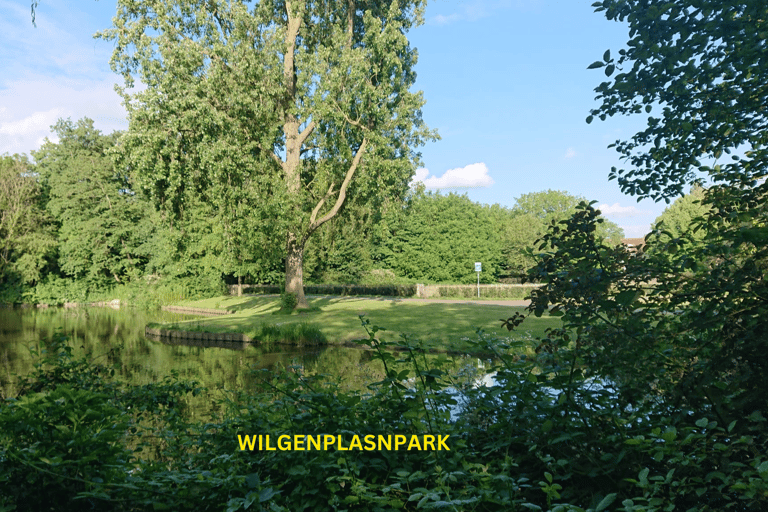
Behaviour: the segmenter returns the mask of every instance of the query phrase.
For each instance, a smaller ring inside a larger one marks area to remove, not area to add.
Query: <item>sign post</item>
[[[475,262],[475,270],[477,273],[477,295],[479,299],[480,297],[480,287],[479,289],[480,282],[479,284],[481,268],[482,267],[481,262]]]

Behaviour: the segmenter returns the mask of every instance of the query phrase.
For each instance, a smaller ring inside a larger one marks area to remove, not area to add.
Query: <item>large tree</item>
[[[371,202],[405,194],[419,156],[412,149],[433,136],[421,122],[422,94],[410,91],[415,79],[416,52],[410,46],[405,32],[422,21],[423,1],[396,2],[348,1],[309,2],[298,0],[255,2],[212,0],[119,0],[113,27],[100,35],[117,42],[112,61],[113,68],[124,75],[128,87],[121,90],[129,112],[130,128],[122,143],[124,159],[134,169],[140,186],[175,215],[183,214],[183,195],[191,190],[225,209],[231,204],[247,203],[253,215],[262,218],[263,248],[279,246],[273,233],[282,232],[285,261],[285,290],[297,295],[299,308],[307,306],[303,290],[303,257],[308,238],[341,211],[351,194]],[[142,92],[129,92],[136,76],[147,86]]]
[[[56,242],[49,217],[44,210],[41,198],[41,192],[34,166],[25,155],[0,155],[0,294],[7,300],[15,300],[23,285],[32,285],[39,281],[46,266],[55,258]]]
[[[58,266],[65,276],[84,280],[93,288],[102,288],[142,274],[150,253],[141,247],[146,243],[147,234],[152,228],[146,217],[148,203],[143,203],[133,194],[126,171],[116,168],[108,154],[119,134],[104,135],[94,128],[92,120],[85,118],[76,122],[60,119],[52,128],[59,141],[55,142],[48,140],[32,154],[36,161],[36,174],[45,196],[45,208],[56,223],[59,253]]]
[[[474,262],[482,262],[481,282],[494,283],[498,276],[501,253],[500,237],[492,221],[490,207],[473,202],[465,195],[452,194],[445,195],[416,191],[410,198],[399,219],[391,224],[388,238],[381,241],[382,262],[399,276],[431,282],[446,283],[473,283],[476,278]]]

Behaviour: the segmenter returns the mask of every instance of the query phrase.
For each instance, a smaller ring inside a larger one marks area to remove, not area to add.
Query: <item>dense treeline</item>
[[[122,286],[140,294],[142,289],[163,286],[177,294],[198,295],[221,293],[223,282],[280,283],[284,276],[285,246],[268,221],[270,215],[278,220],[279,212],[251,210],[233,196],[229,204],[210,200],[210,191],[187,186],[178,212],[172,213],[149,194],[134,190],[130,169],[122,169],[115,164],[114,149],[120,142],[120,133],[105,135],[95,129],[90,119],[61,120],[52,127],[58,142],[47,141],[31,156],[3,156],[1,161],[2,245],[0,252],[1,299],[6,302],[48,302],[83,301]],[[305,272],[312,283],[381,283],[385,282],[470,283],[475,282],[474,261],[483,262],[482,283],[519,279],[534,260],[534,241],[545,232],[548,225],[568,217],[581,198],[553,190],[521,196],[513,208],[483,205],[471,201],[466,195],[431,193],[417,187],[399,201],[389,200],[375,208],[364,202],[352,202],[308,241]],[[622,235],[617,225],[605,221],[599,231],[607,243],[617,243]]]

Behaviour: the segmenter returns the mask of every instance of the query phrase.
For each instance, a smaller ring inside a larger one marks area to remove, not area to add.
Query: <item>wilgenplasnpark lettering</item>
[[[408,435],[398,434],[376,435],[371,434],[363,436],[355,435],[347,436],[327,434],[313,435],[287,435],[272,436],[268,434],[250,435],[238,435],[239,451],[326,451],[330,450],[345,451],[357,450],[362,451],[389,451],[393,450],[416,451],[451,451],[446,442],[450,435]]]

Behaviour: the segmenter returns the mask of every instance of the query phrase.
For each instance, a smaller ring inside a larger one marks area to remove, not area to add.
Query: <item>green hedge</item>
[[[400,285],[390,284],[368,285],[353,285],[330,284],[326,285],[305,285],[305,294],[350,296],[357,295],[389,296],[396,297],[412,297],[416,295],[416,284],[410,284]]]
[[[529,296],[531,292],[535,287],[531,286],[515,285],[480,285],[480,298],[516,299],[521,300]],[[477,298],[478,294],[477,285],[433,285],[425,287],[425,297],[454,298]]]
[[[412,297],[416,295],[416,284],[380,284],[360,285],[338,284],[310,284],[304,286],[305,294],[320,295],[332,295],[345,296],[366,295],[379,296]],[[281,287],[274,285],[243,285],[243,292],[249,294],[282,294]],[[230,286],[230,295],[237,295],[237,284]]]

